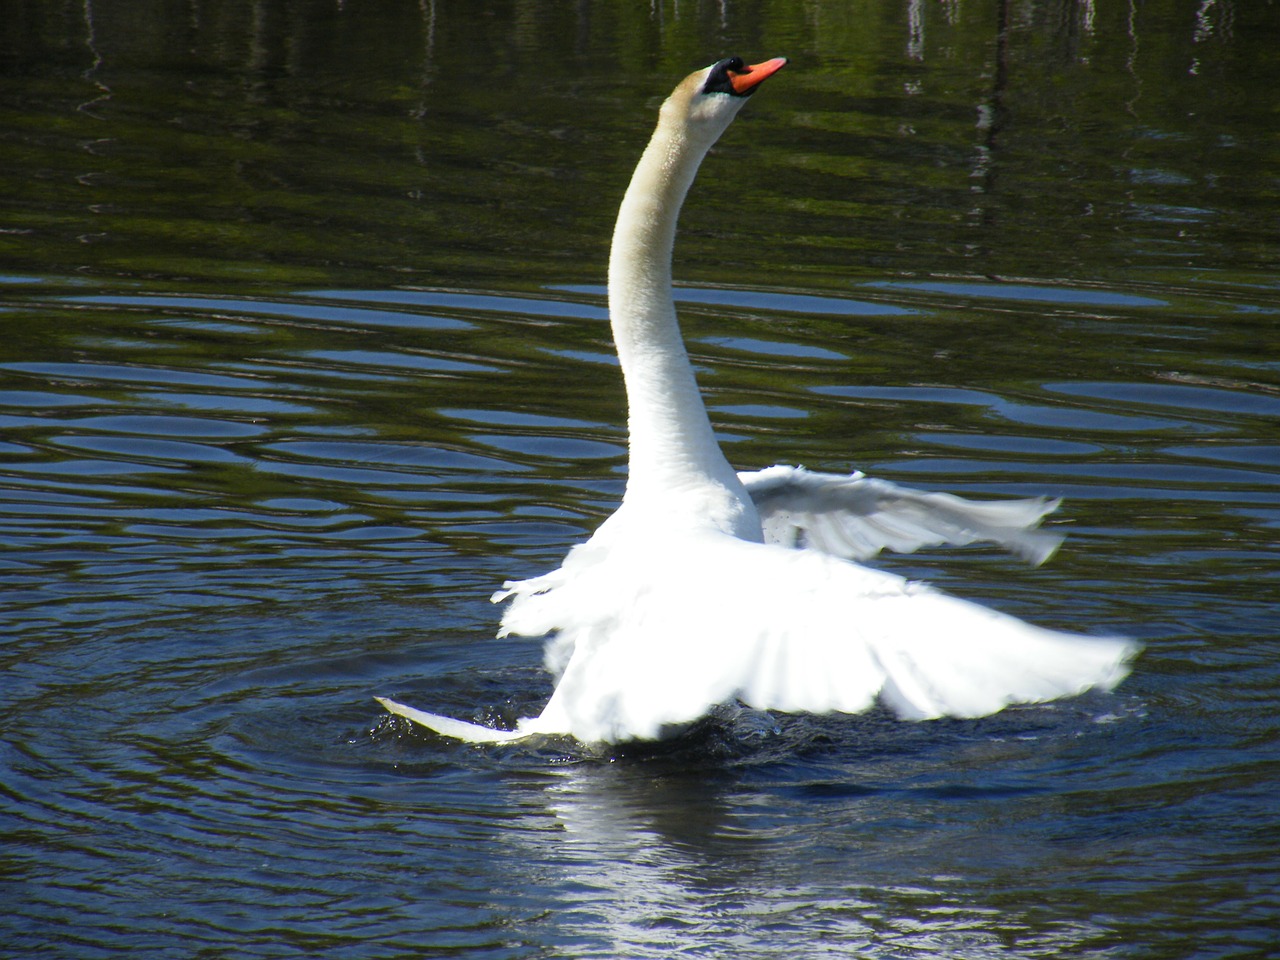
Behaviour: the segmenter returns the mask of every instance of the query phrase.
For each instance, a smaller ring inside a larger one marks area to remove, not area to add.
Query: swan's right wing
[[[856,473],[849,476],[811,472],[799,467],[777,466],[764,470],[739,474],[759,513],[767,542],[795,548],[805,548],[849,559],[865,560],[885,549],[906,554],[925,546],[990,542],[1037,566],[1047,560],[1057,549],[1064,537],[1038,528],[1043,518],[1057,508],[1059,501],[1041,498],[998,501],[974,501],[944,493],[920,491]]]
[[[556,633],[550,657],[564,672],[538,723],[545,729],[569,733],[583,741],[657,738],[734,697],[762,710],[858,713],[879,700],[903,718],[978,717],[1013,703],[1040,702],[1094,688],[1110,689],[1125,676],[1137,646],[1122,640],[1083,637],[1047,630],[890,574],[817,552],[742,541],[720,534],[691,535],[673,545],[664,537],[586,562],[540,592],[525,592],[515,584],[503,628],[517,634]]]

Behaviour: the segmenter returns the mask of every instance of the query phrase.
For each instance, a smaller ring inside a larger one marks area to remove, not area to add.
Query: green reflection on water
[[[0,252],[9,270],[274,286],[412,282],[510,287],[600,279],[616,199],[652,123],[654,105],[685,72],[731,49],[754,57],[786,52],[794,65],[753,107],[708,163],[684,222],[681,277],[829,287],[854,274],[946,272],[1097,278],[1125,269],[1240,268],[1273,260],[1276,196],[1273,110],[1275,25],[1264,5],[1205,5],[1195,17],[1173,0],[1133,8],[997,2],[919,7],[885,2],[771,3],[724,11],[627,3],[531,4],[446,0],[346,8],[325,2],[231,3],[211,12],[161,5],[140,20],[128,5],[87,5],[79,16],[50,1],[25,4],[0,42],[6,89],[0,151]]]

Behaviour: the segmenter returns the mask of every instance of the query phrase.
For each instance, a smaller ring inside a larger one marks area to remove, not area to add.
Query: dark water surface
[[[1280,7],[1240,2],[487,3],[31,3],[6,13],[0,38],[0,804],[0,955],[7,957],[1259,957],[1280,955],[1280,642],[1280,146],[1276,139]],[[494,723],[537,710],[549,691],[537,641],[494,640],[496,585],[549,569],[615,505],[624,481],[623,404],[601,287],[612,214],[662,98],[683,74],[726,53],[794,60],[751,104],[708,161],[692,195],[677,253],[684,327],[721,437],[738,466],[801,463],[980,496],[1062,494],[1063,551],[1037,570],[981,549],[926,552],[881,563],[1049,626],[1139,637],[1147,649],[1118,691],[964,722],[763,715],[729,708],[677,742],[598,755],[562,742],[476,749],[412,731],[380,713],[375,693]]]

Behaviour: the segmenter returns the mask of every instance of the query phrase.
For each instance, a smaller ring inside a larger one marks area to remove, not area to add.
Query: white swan
[[[863,477],[819,474],[784,466],[738,475],[716,443],[677,325],[671,289],[671,258],[678,212],[703,157],[761,82],[785,66],[782,57],[752,66],[732,57],[686,77],[661,108],[659,122],[621,204],[613,239],[608,277],[611,323],[629,402],[629,473],[623,502],[586,543],[573,547],[559,568],[538,578],[506,583],[493,600],[510,599],[500,634],[550,635],[545,662],[559,682],[541,714],[504,731],[428,713],[379,697],[385,708],[444,735],[472,742],[508,741],[538,734],[570,735],[583,742],[662,738],[733,698],[763,710],[857,713],[879,700],[903,718],[976,717],[1016,702],[1036,702],[1118,684],[1136,647],[1128,642],[1052,632],[854,562],[886,548],[907,552],[923,545],[991,540],[1036,563],[1053,553],[1059,538],[1035,528],[1058,503],[1039,500],[977,503],[944,494],[918,492]]]

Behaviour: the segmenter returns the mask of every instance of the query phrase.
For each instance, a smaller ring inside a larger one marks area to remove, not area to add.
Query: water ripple
[[[248,954],[348,952],[367,942],[501,955],[532,921],[548,943],[582,942],[587,953],[669,957],[673,935],[730,955],[762,956],[743,941],[815,943],[869,955],[1004,956],[1011,941],[1029,956],[1097,951],[1123,932],[1117,866],[1157,877],[1153,897],[1183,882],[1220,887],[1222,871],[1203,856],[1205,838],[1229,861],[1266,836],[1248,817],[1271,770],[1258,752],[1274,739],[1271,609],[1280,507],[1274,395],[1212,354],[1178,353],[1177,378],[1130,369],[1109,377],[1115,321],[1097,322],[1100,310],[1146,311],[1145,338],[1196,344],[1157,298],[1126,290],[877,284],[873,311],[849,297],[698,290],[692,339],[712,411],[741,467],[789,461],[983,494],[1069,494],[1061,515],[1071,536],[1052,564],[1028,572],[986,552],[920,554],[885,564],[1046,623],[1147,639],[1136,676],[1117,693],[961,722],[903,725],[887,717],[781,717],[730,708],[675,744],[590,751],[562,741],[486,751],[440,741],[379,714],[371,696],[386,693],[479,722],[506,724],[538,709],[550,691],[536,643],[492,639],[498,612],[486,598],[505,578],[541,573],[606,515],[623,490],[624,412],[596,290],[571,290],[589,301],[466,290],[311,291],[296,298],[76,295],[96,323],[84,333],[50,301],[29,302],[64,339],[0,362],[6,439],[0,450],[0,627],[18,638],[0,653],[8,684],[5,800],[16,813],[14,872],[43,923],[91,931],[77,947],[98,956],[123,936],[141,953],[232,938]],[[984,349],[1010,331],[1009,305],[1048,299],[1074,340],[1064,359],[1040,362]],[[1265,898],[1220,888],[1219,902],[1257,913]],[[878,323],[917,323],[927,350]],[[949,295],[964,296],[965,327],[953,326]],[[999,895],[976,895],[971,877],[991,877]],[[35,950],[38,938],[20,931],[9,948]],[[970,335],[983,341],[982,363],[970,366]],[[1234,871],[1269,876],[1264,857]]]

